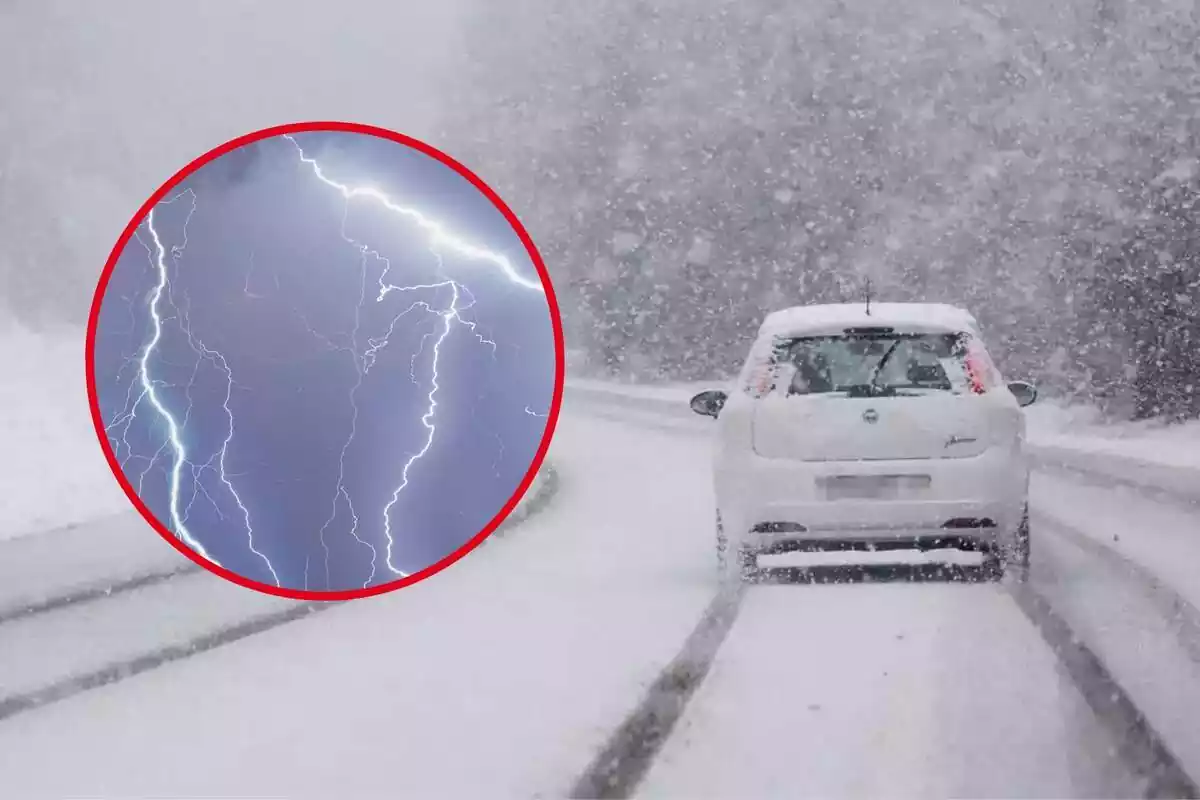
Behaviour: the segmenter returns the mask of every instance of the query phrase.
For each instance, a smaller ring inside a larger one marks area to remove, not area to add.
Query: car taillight
[[[968,345],[965,361],[965,366],[971,390],[975,394],[982,395],[996,387],[996,371],[988,355],[977,340],[972,339]]]
[[[744,390],[750,397],[758,399],[763,397],[772,389],[774,374],[773,363],[769,360],[765,360],[752,366],[748,374]]]
[[[970,387],[973,393],[981,395],[987,392],[987,388],[982,369],[978,361],[975,357],[968,355],[966,359],[966,369],[968,376]]]
[[[763,340],[756,343],[748,358],[748,364],[742,389],[746,394],[755,399],[759,399],[765,396],[773,389],[776,378],[778,355],[777,349],[779,345],[776,340]]]

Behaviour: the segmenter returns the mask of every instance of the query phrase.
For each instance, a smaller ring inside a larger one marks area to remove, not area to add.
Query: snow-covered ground
[[[371,795],[399,790],[420,795],[560,796],[687,638],[715,589],[706,438],[649,418],[608,417],[568,401],[552,453],[559,484],[552,503],[440,575],[401,592],[349,604],[0,722],[0,788],[12,795]],[[768,585],[752,588],[706,682],[703,682],[640,792],[648,796],[890,795],[1131,796],[1137,793],[1112,751],[1113,744],[1004,588],[993,584]],[[1038,583],[1056,591],[1080,628],[1109,648],[1125,634],[1138,648],[1116,655],[1124,674],[1138,673],[1140,698],[1159,715],[1152,721],[1178,739],[1182,757],[1194,754],[1186,732],[1192,693],[1175,691],[1167,679],[1199,684],[1164,622],[1140,624],[1133,600],[1116,613],[1112,597],[1139,596],[1141,588],[1113,578],[1086,553],[1045,565],[1064,545],[1057,543],[1037,549]],[[37,683],[36,659],[68,674],[72,655],[88,664],[88,627],[105,604],[41,615],[61,652],[44,657],[36,624],[18,629],[28,643],[6,671],[21,687]],[[198,619],[186,592],[216,592],[208,620],[237,610],[238,600],[221,581],[201,573],[191,589],[141,590],[124,595],[125,619],[139,630],[175,617],[182,632]],[[1087,486],[1067,507],[1088,507],[1108,491]],[[141,646],[142,632],[115,634],[112,646]],[[1159,517],[1146,518],[1158,536],[1179,538]],[[1124,523],[1132,536],[1143,508],[1130,509]],[[137,603],[139,591],[160,601],[156,612]],[[249,592],[241,613],[260,613]]]
[[[688,479],[707,453],[704,443],[589,420],[563,419],[553,452],[561,481],[553,503],[498,540],[428,581],[393,594],[363,600],[0,723],[0,794],[29,797],[76,795],[373,796],[394,790],[416,795],[530,796],[538,792],[561,793],[693,627],[712,591],[711,542],[702,532],[710,519],[703,487]],[[55,628],[55,640],[85,661],[83,628],[78,636]],[[661,461],[629,459],[640,447],[651,447],[683,474],[664,477]],[[55,767],[69,753],[72,770]],[[203,753],[204,769],[195,769],[196,753]],[[172,607],[183,622],[191,610]]]
[[[1006,592],[995,585],[844,584],[828,586],[765,586],[752,590],[709,675],[647,779],[641,794],[647,797],[1039,797],[1109,796],[1115,789],[1106,773],[1104,745],[1078,692],[1059,676],[1055,658]]]
[[[568,377],[569,386],[585,390],[617,393],[638,398],[667,401],[684,401],[701,391],[708,389],[727,389],[731,381],[727,379],[714,379],[710,381],[682,382],[668,382],[651,384],[641,383],[622,383],[586,378]]]
[[[1071,627],[1074,634],[1094,652],[1193,777],[1200,775],[1200,728],[1194,723],[1200,713],[1200,641],[1195,611],[1180,607],[1177,596],[1155,578],[1149,580],[1142,570],[1112,557],[1110,551],[1087,545],[1086,537],[1092,535],[1092,529],[1063,531],[1041,507],[1034,510],[1037,541],[1034,562],[1037,575],[1036,586]],[[1154,523],[1140,521],[1134,509],[1121,512],[1131,538]],[[1104,490],[1092,489],[1089,497],[1101,509]],[[1194,520],[1192,531],[1200,529],[1200,520]],[[1067,506],[1054,505],[1054,512]]]
[[[583,383],[593,394],[569,393],[552,455],[558,485],[551,503],[525,519],[520,511],[505,535],[435,578],[399,593],[349,604],[0,722],[0,788],[26,797],[78,794],[372,794],[402,774],[406,791],[445,794],[555,795],[565,790],[687,636],[714,590],[706,421],[686,412],[686,398],[706,384],[635,388]],[[753,588],[713,668],[641,789],[652,796],[826,794],[1106,796],[1134,792],[1106,737],[1033,628],[1000,586],[928,584],[769,586]],[[1035,557],[1037,582],[1117,675],[1184,761],[1200,767],[1200,740],[1189,721],[1200,712],[1200,675],[1194,648],[1142,577],[1120,568],[1123,558],[1187,602],[1200,605],[1198,513],[1139,495],[1039,474],[1033,488],[1041,542]],[[0,649],[11,654],[0,673],[0,701],[286,607],[290,602],[242,591],[206,573],[195,573],[102,599],[0,624]],[[0,543],[0,611],[113,579],[176,569],[183,560],[123,505],[88,427],[46,445],[31,434],[10,441],[36,455],[74,447],[80,459],[81,500],[59,524],[101,513],[101,522]],[[1055,532],[1054,524],[1082,532],[1092,549]],[[521,504],[530,508],[547,484],[543,473]],[[190,769],[196,751],[205,753],[206,769]],[[70,753],[73,771],[51,768]],[[170,745],[186,730],[187,748]]]
[[[87,405],[83,338],[81,332],[52,336],[38,335],[16,327],[0,327],[0,361],[4,366],[0,387],[0,447],[10,474],[4,476],[5,485],[0,494],[0,541],[86,521],[129,509],[129,502],[115,481],[97,440]]]
[[[292,605],[294,601],[249,591],[204,571],[193,572],[94,602],[83,603],[52,612],[18,618],[0,625],[0,651],[12,655],[0,660],[0,698],[32,691],[116,663],[121,663],[166,647],[183,646],[206,633]]]
[[[75,592],[102,589],[119,581],[172,572],[192,564],[155,532],[136,511],[128,510],[67,529],[55,529],[42,535],[31,535],[0,542],[0,618],[14,614],[24,608]]]
[[[1096,409],[1085,406],[1070,406],[1050,401],[1031,406],[1027,414],[1029,434],[1032,440],[1042,445],[1067,447],[1085,452],[1126,457],[1148,462],[1196,470],[1200,483],[1200,420],[1180,424],[1166,424],[1156,421],[1132,422],[1113,422],[1103,420]]]
[[[1056,470],[1038,470],[1031,485],[1031,497],[1037,535],[1034,557],[1036,584],[1086,643],[1097,653],[1193,772],[1200,772],[1200,737],[1191,721],[1200,713],[1200,578],[1194,566],[1200,562],[1200,509],[1123,486],[1093,485]],[[672,430],[704,439],[711,422],[686,412],[687,397],[707,384],[678,385],[671,387],[636,387],[572,380],[575,402],[593,414],[659,430]],[[1077,410],[1067,416],[1051,405],[1043,421],[1030,410],[1030,438],[1038,450],[1070,456],[1075,468],[1085,465],[1099,476],[1143,476],[1150,486],[1169,477],[1177,486],[1200,486],[1186,465],[1173,465],[1170,456],[1156,462],[1126,455],[1116,448],[1100,457],[1084,448],[1072,449],[1073,440],[1113,437],[1113,432],[1093,422],[1089,429],[1071,424],[1089,416]],[[1047,447],[1047,430],[1068,430]],[[1151,426],[1114,426],[1134,431]]]
[[[879,3],[849,18],[801,7],[809,54],[827,103],[860,96],[901,122],[866,161],[804,144],[854,142],[874,120],[813,113],[811,127],[773,98],[795,83],[788,58],[770,58],[759,95],[721,82],[784,50],[752,35],[754,4],[706,27],[672,13],[638,21],[609,6],[546,39],[488,25],[481,34],[532,56],[510,71],[509,56],[483,53],[463,28],[488,4],[343,2],[273,0],[230,12],[213,4],[18,2],[0,5],[0,74],[6,75],[0,158],[5,299],[15,306],[42,299],[49,310],[79,322],[95,276],[129,214],[168,174],[209,147],[256,127],[309,118],[364,120],[433,139],[469,60],[502,83],[537,76],[481,112],[484,153],[532,142],[514,158],[512,203],[557,253],[564,243],[698,234],[697,207],[725,218],[759,207],[712,189],[745,187],[786,205],[794,200],[780,163],[815,177],[819,204],[765,227],[737,224],[697,249],[702,267],[745,245],[776,242],[789,259],[808,246],[807,216],[839,217],[845,188],[882,171],[946,183],[944,202],[918,196],[927,180],[893,180],[874,204],[881,227],[817,231],[839,260],[916,262],[961,264],[962,246],[998,253],[1013,239],[1010,215],[994,213],[1036,196],[1049,216],[1074,209],[1063,197],[1088,197],[1122,217],[1111,195],[1146,182],[1137,167],[1165,153],[1090,146],[1132,106],[1142,109],[1141,141],[1169,142],[1194,109],[1160,100],[1193,77],[1167,35],[1189,32],[1158,11],[1117,15],[1109,47],[1091,47],[1092,4],[1004,23],[974,10]],[[669,402],[677,416],[629,403],[570,400],[553,452],[561,484],[553,502],[434,579],[394,594],[353,603],[0,721],[0,798],[83,796],[557,796],[570,784],[688,634],[714,589],[706,421],[686,412],[687,396],[720,381],[662,387],[597,387],[615,397]],[[754,586],[714,667],[642,788],[647,795],[1135,796],[1108,740],[1012,601],[993,585]],[[1043,472],[1035,478],[1035,584],[1116,676],[1195,777],[1200,777],[1200,639],[1186,623],[1197,604],[1200,511]],[[0,449],[8,466],[0,500],[1,619],[14,606],[176,566],[183,560],[132,513],[103,461],[84,402],[82,335],[39,338],[0,329]],[[285,604],[199,574],[0,625],[0,693],[19,692]],[[1031,440],[1076,464],[1097,462],[1200,487],[1200,426],[1100,425],[1088,411],[1042,402],[1029,411]],[[678,164],[703,156],[672,215],[616,231],[603,178],[646,172],[650,185],[671,190]],[[1049,274],[1042,252],[1094,231],[1065,225],[1015,255],[1022,267],[1009,292],[990,270],[938,278],[995,294],[999,310],[1053,309],[1031,300]],[[1010,80],[996,64],[1022,64],[1034,22],[1049,30],[1052,80]],[[895,87],[896,41],[966,61],[959,82],[917,58]],[[990,117],[1032,149],[1000,188]],[[751,148],[750,172],[726,159],[751,116],[786,150]],[[1161,70],[1087,70],[1083,57],[1111,67],[1151,31]],[[710,320],[687,302],[666,304],[657,347]],[[591,280],[603,300],[623,270],[560,259],[554,278]],[[577,91],[548,77],[604,86],[615,54],[633,80],[591,92],[580,115]],[[722,282],[745,299],[771,287],[743,263]],[[556,182],[583,205],[560,203],[533,162],[568,167]],[[664,44],[681,32],[722,52],[684,48],[673,61]],[[504,7],[534,28],[551,16],[538,4]],[[487,175],[504,179],[504,159],[469,155]],[[576,168],[615,167],[581,191]],[[594,119],[617,121],[621,136],[596,136]],[[765,31],[795,50],[787,21]],[[666,285],[670,297],[692,272],[677,269]],[[648,103],[618,103],[618,95],[647,92]],[[973,51],[945,49],[944,30]],[[935,99],[951,116],[921,111]],[[683,158],[654,158],[664,146]]]
[[[1054,474],[1038,474],[1031,484],[1031,505],[1080,532],[1096,543],[1143,567],[1200,609],[1200,511],[1146,497],[1133,490],[1118,487],[1099,490]]]

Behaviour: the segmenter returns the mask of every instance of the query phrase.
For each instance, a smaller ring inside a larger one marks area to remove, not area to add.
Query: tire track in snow
[[[195,564],[189,563],[173,569],[143,573],[133,577],[113,582],[108,581],[80,587],[61,594],[28,604],[0,610],[0,625],[9,622],[90,602],[101,600],[127,592],[161,583],[182,576],[199,572],[202,568]]]
[[[1200,488],[1195,479],[1200,473],[1194,469],[1152,463],[1129,457],[1073,450],[1063,447],[1032,444],[1029,449],[1033,469],[1067,476],[1079,482],[1101,488],[1127,488],[1158,502],[1170,503],[1193,511],[1200,510]],[[1106,467],[1097,469],[1097,461]]]
[[[86,691],[109,685],[170,663],[184,659],[335,607],[335,604],[303,603],[280,612],[260,616],[204,635],[181,644],[163,648],[128,659],[107,664],[99,668],[58,681],[41,688],[0,698],[0,722],[17,714],[63,700]]]
[[[648,771],[694,693],[705,678],[720,648],[738,615],[747,585],[742,583],[724,585],[709,603],[697,625],[685,641],[680,651],[653,682],[641,701],[619,726],[577,779],[567,794],[571,798],[628,798]]]
[[[99,601],[184,576],[199,573],[203,568],[196,564],[188,562],[174,568],[144,572],[125,579],[102,581],[80,586],[41,600],[0,609],[0,626],[5,623],[86,603]],[[501,536],[541,510],[552,498],[557,490],[558,474],[553,465],[547,465],[543,470],[542,480],[526,494],[526,498],[493,532],[493,536]]]
[[[1099,722],[1113,734],[1120,757],[1131,771],[1145,781],[1144,798],[1200,798],[1200,789],[1188,774],[1162,737],[1094,651],[1083,642],[1045,596],[1027,583],[1012,586],[1011,593],[1018,606],[1039,632]]]
[[[1181,595],[1149,569],[1116,550],[1088,536],[1067,523],[1044,513],[1034,510],[1034,518],[1040,528],[1047,529],[1108,564],[1140,586],[1145,594],[1168,622],[1182,648],[1196,663],[1200,664],[1200,608]]]
[[[724,588],[712,601],[675,659],[663,669],[634,710],[621,723],[572,786],[567,795],[576,800],[631,797],[654,762],[693,695],[707,675],[720,648],[736,620],[745,592],[753,585],[744,583]],[[1028,584],[1011,585],[1011,595],[1022,612],[1036,628],[1100,724],[1115,736],[1121,761],[1144,782],[1144,798],[1199,798],[1200,789],[1150,722],[1093,651],[1077,637],[1065,619],[1054,610],[1049,601]]]
[[[1190,776],[1159,733],[1101,660],[1076,634],[1048,599],[1027,583],[1011,586],[1012,598],[1041,635],[1101,725],[1110,730],[1119,744],[1119,756],[1129,769],[1145,781],[1144,798],[1200,798],[1200,785]],[[629,717],[575,785],[572,798],[613,798],[630,796],[649,767],[699,680],[687,686],[685,694],[671,706],[670,665],[635,712]],[[577,411],[600,418],[687,435],[703,435],[704,429],[684,424],[678,410],[667,414],[663,403],[631,397],[608,403],[608,392],[594,398],[589,392],[575,390]],[[1182,631],[1200,627],[1200,612],[1144,569],[1120,556],[1090,540],[1078,543],[1107,560],[1118,559],[1153,592],[1160,609],[1183,609]],[[1160,499],[1179,500],[1173,493],[1158,493],[1144,483],[1071,467],[1034,455],[1034,469],[1073,473],[1105,486],[1126,486]],[[666,728],[655,727],[655,710],[666,710]],[[1199,637],[1186,644],[1189,654],[1200,644]],[[714,647],[704,668],[705,675],[717,651]],[[689,651],[686,643],[681,658]]]
[[[66,677],[41,687],[0,697],[0,723],[23,712],[32,710],[133,677],[144,672],[203,653],[343,605],[341,602],[310,601],[300,602],[281,610],[252,616],[233,624],[220,627],[184,642],[162,647]],[[91,587],[43,601],[33,606],[0,616],[0,623],[105,600],[116,595],[167,582],[175,578],[201,571],[201,567],[190,563],[176,570],[140,576],[103,588]],[[548,462],[544,468],[546,474],[538,489],[527,493],[520,515],[515,511],[494,531],[492,536],[516,527],[548,506],[558,491],[560,483],[557,471]]]

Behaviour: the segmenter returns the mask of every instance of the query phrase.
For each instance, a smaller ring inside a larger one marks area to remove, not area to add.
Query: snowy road
[[[561,480],[549,506],[433,580],[391,595],[341,606],[0,721],[0,796],[267,795],[288,797],[427,795],[557,796],[567,792],[688,639],[715,593],[707,440],[682,421],[659,421],[627,409],[593,414],[569,403],[552,452]],[[1139,796],[1111,735],[1085,701],[1078,675],[1070,675],[1007,589],[997,584],[930,580],[829,585],[769,583],[747,589],[727,636],[636,793],[647,796]],[[1200,688],[1182,628],[1145,623],[1139,613],[1161,620],[1162,602],[1131,574],[1109,575],[1118,565],[1061,536],[1048,535],[1035,556],[1035,583],[1047,585],[1074,627],[1086,628],[1101,651],[1106,641],[1140,646],[1111,654],[1123,671],[1140,670],[1146,681],[1129,689],[1185,761],[1200,750],[1187,731],[1200,699],[1161,682],[1168,676]],[[95,610],[65,609],[0,624],[0,690],[22,690],[93,663],[97,647],[110,657],[236,617],[275,612],[275,600],[238,592],[205,573],[113,597],[128,628],[100,636]],[[1111,498],[1112,491],[1078,485],[1039,484],[1038,507],[1064,517]],[[1186,524],[1189,511],[1156,506],[1152,533],[1185,548],[1171,526]],[[1096,605],[1109,613],[1097,625]]]
[[[522,796],[563,790],[687,634],[712,594],[709,542],[694,535],[710,516],[687,479],[663,483],[660,462],[631,460],[628,454],[648,445],[685,470],[703,462],[704,444],[585,420],[565,419],[555,447],[566,455],[554,503],[434,579],[400,592],[349,604],[0,722],[0,796],[261,795],[298,797],[371,796],[397,792],[432,795],[489,793]],[[59,628],[54,640],[87,662],[84,620],[74,635]],[[638,497],[619,497],[636,486]],[[59,768],[69,754],[71,770]],[[179,608],[181,624],[191,611]]]
[[[1058,674],[1054,656],[1005,591],[994,585],[847,584],[823,586],[765,586],[749,590],[739,617],[704,683],[644,784],[644,796],[785,796],[801,787],[805,796],[1044,797],[1102,796],[1114,790],[1104,773],[1106,747],[1077,691]]]

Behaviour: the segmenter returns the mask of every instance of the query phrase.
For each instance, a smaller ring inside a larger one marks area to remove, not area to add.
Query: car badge
[[[878,412],[874,409],[868,409],[862,414],[862,419],[869,424],[875,424],[879,418]]]

